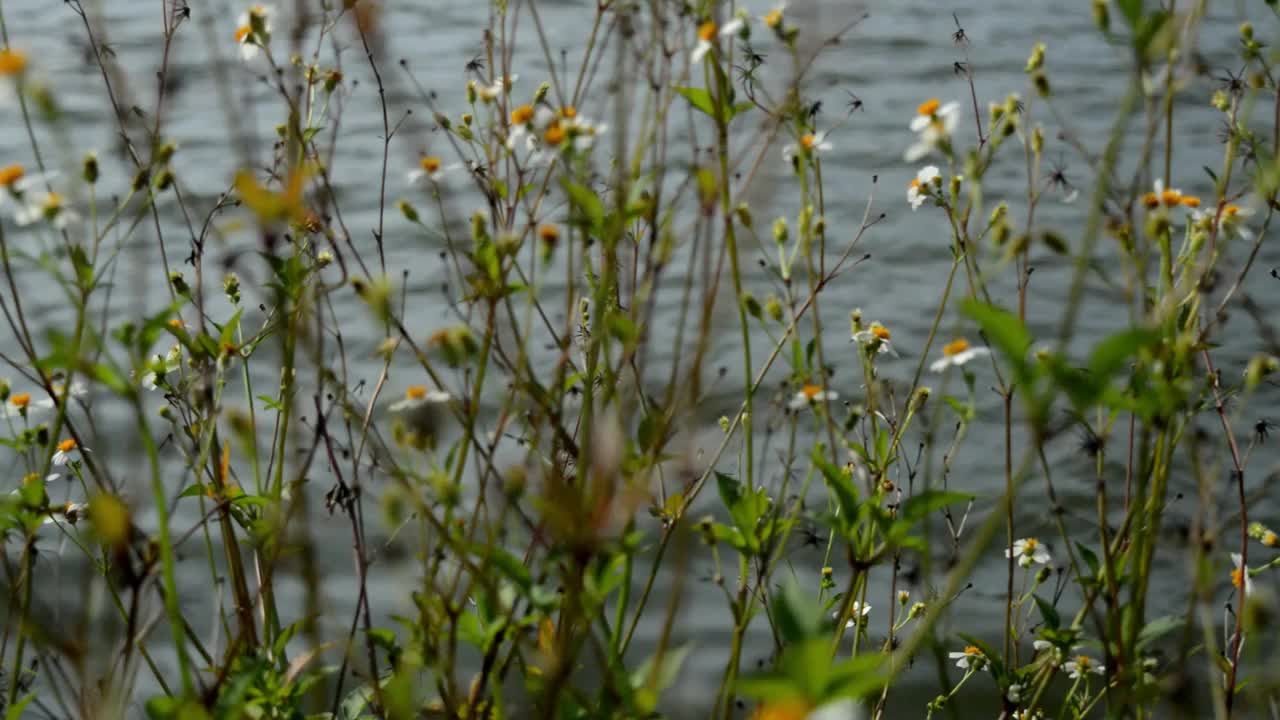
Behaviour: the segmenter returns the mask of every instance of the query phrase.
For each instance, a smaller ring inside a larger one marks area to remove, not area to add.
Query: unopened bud
[[[97,157],[95,153],[91,152],[84,157],[82,175],[84,180],[89,184],[95,184],[99,177],[99,166]]]
[[[1029,74],[1039,71],[1043,65],[1046,46],[1042,43],[1037,43],[1034,47],[1025,67],[1023,71]]]
[[[535,105],[536,105],[544,101],[551,87],[550,83],[546,81],[543,81],[536,90],[533,99]]]

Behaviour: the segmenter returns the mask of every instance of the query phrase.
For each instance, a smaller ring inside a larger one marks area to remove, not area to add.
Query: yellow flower
[[[16,394],[10,397],[11,404],[17,408],[27,408],[31,401],[31,397],[29,393],[19,393],[21,394]]]
[[[707,21],[700,25],[697,32],[699,40],[705,42],[710,42],[715,39],[718,29],[718,25],[713,21]]]
[[[939,109],[941,104],[939,99],[936,98],[932,98],[920,104],[917,109],[917,115],[928,117],[934,115]]]
[[[14,77],[19,76],[25,72],[28,62],[26,53],[22,51],[9,48],[0,49],[0,77]]]
[[[25,168],[20,164],[15,163],[0,168],[0,185],[12,189],[17,182],[25,176]]]
[[[1202,202],[1197,196],[1185,195],[1180,198],[1180,204],[1189,208],[1198,208]]]
[[[564,129],[556,122],[552,122],[546,129],[543,135],[543,139],[545,143],[552,146],[556,146],[564,141],[566,134]]]
[[[251,171],[243,170],[236,175],[234,184],[243,204],[255,213],[261,222],[268,224],[290,220],[304,225],[313,219],[303,204],[303,195],[307,174],[303,169],[293,169],[287,177],[282,190],[278,191],[270,190],[259,183]]]
[[[1268,530],[1262,534],[1261,542],[1266,546],[1275,548],[1280,544],[1280,539],[1275,532]]]
[[[511,111],[510,118],[512,125],[523,125],[529,123],[533,118],[535,113],[534,108],[530,105],[521,105]]]
[[[891,333],[889,329],[878,322],[873,322],[870,328],[871,333],[876,337],[882,340],[889,340],[891,336]]]
[[[538,229],[538,235],[541,241],[548,244],[554,244],[559,241],[560,233],[558,226],[551,224],[543,224]]]
[[[945,345],[943,349],[944,356],[949,357],[955,356],[969,349],[970,345],[967,340],[961,338],[953,341]]]

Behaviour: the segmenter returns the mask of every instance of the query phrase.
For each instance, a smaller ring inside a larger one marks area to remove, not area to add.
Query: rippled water
[[[859,6],[840,0],[793,0],[790,14],[810,37],[854,21],[866,10],[870,16],[824,54],[811,78],[812,97],[823,101],[822,120],[836,124],[853,92],[864,104],[830,135],[836,148],[824,166],[831,237],[848,237],[857,226],[869,192],[888,218],[864,240],[872,260],[842,278],[824,297],[824,320],[832,353],[847,347],[847,314],[854,307],[892,327],[903,358],[885,368],[888,377],[909,381],[951,261],[948,233],[937,213],[909,211],[903,189],[915,170],[901,160],[911,136],[905,125],[918,102],[929,97],[966,99],[969,86],[952,69],[965,54],[952,43],[955,20],[939,3],[878,0]],[[1029,96],[1022,68],[1033,41],[1045,40],[1059,121],[1036,102],[1032,113],[1048,127],[1049,159],[1063,158],[1070,179],[1089,187],[1087,166],[1053,135],[1062,128],[1099,152],[1128,81],[1126,52],[1107,43],[1092,26],[1085,3],[1028,3],[1021,0],[991,0],[957,8],[970,42],[968,52],[981,104],[1018,90]],[[181,147],[176,164],[199,218],[225,189],[239,161],[227,151],[234,144],[217,86],[254,101],[236,119],[248,135],[258,138],[260,163],[278,120],[270,89],[231,57],[226,44],[211,52],[210,41],[228,38],[237,8],[217,3],[192,8],[192,22],[172,48],[170,73],[183,81],[170,91],[164,124]],[[9,0],[2,4],[12,44],[31,49],[71,119],[68,137],[40,135],[50,159],[69,158],[71,173],[82,151],[97,148],[106,159],[118,143],[99,71],[84,62],[83,29],[67,6],[47,0]],[[486,2],[388,3],[389,57],[403,58],[425,86],[440,93],[441,108],[457,113],[463,107],[464,64],[478,50],[488,11]],[[339,150],[332,167],[346,222],[362,251],[372,255],[383,126],[372,77],[349,33],[340,33],[347,77],[359,83],[347,98]],[[142,107],[150,124],[160,57],[158,2],[116,1],[101,5],[110,47],[130,76],[113,80],[122,104]],[[730,633],[722,594],[709,583],[695,582],[675,640],[698,646],[673,695],[673,707],[688,707],[693,717],[719,682]],[[1221,149],[1214,138],[1219,121],[1207,102],[1214,80],[1201,75],[1180,96],[1177,113],[1187,144],[1180,148],[1174,185],[1205,194],[1212,188],[1201,166],[1220,166]],[[392,212],[387,215],[387,266],[407,270],[410,306],[421,307],[422,332],[432,330],[443,272],[435,248],[426,245]],[[950,487],[991,498],[1000,492],[1002,471],[996,445],[999,414],[994,394],[987,394],[969,444],[955,462]],[[956,604],[953,626],[982,635],[1001,628],[1004,568],[997,549]],[[1067,437],[1049,448],[1072,528],[1091,532],[1089,462]],[[1056,328],[1068,270],[1064,261],[1046,256],[1036,263],[1028,318],[1032,331],[1047,336]],[[338,623],[353,610],[348,534],[340,520],[320,519],[323,532],[332,534],[322,568],[333,579],[329,598]],[[704,417],[710,430],[717,415],[737,409],[741,354],[734,332],[716,338],[708,373],[721,364],[729,369]],[[593,3],[562,0],[538,4],[554,43],[578,54]],[[413,567],[387,561],[374,569],[373,608],[383,616],[401,609],[417,583]],[[1082,341],[1123,326],[1127,316],[1117,297],[1094,279],[1081,319]],[[1215,9],[1202,35],[1201,50],[1215,75],[1236,62],[1231,55],[1238,18],[1226,7]],[[157,307],[164,275],[132,269],[126,257],[116,292],[122,308]],[[792,213],[779,152],[751,197],[757,219]],[[1020,157],[1009,151],[988,181],[988,200],[1007,197],[1016,216],[1025,196]],[[389,198],[405,193],[401,178],[427,137],[412,117],[393,148]],[[37,325],[57,326],[69,316],[61,295],[23,277],[24,292]],[[338,309],[352,357],[368,357],[381,338],[355,306]],[[1,109],[0,161],[31,163],[30,150],[14,109]],[[1278,307],[1276,290],[1265,271],[1280,262],[1276,250],[1266,247],[1245,290],[1267,312]],[[514,62],[526,91],[544,79],[546,64],[527,26]],[[1039,484],[1033,480],[1022,504],[1019,533],[1052,536]],[[1039,223],[1078,238],[1082,207],[1049,201],[1039,209]],[[1254,331],[1243,315],[1230,324],[1216,360],[1225,373],[1239,372],[1247,358],[1229,343]],[[1156,582],[1171,591],[1184,589],[1176,521]],[[663,359],[684,352],[661,322],[652,329],[652,366],[662,375]],[[248,234],[229,232],[212,255],[230,262],[248,248]],[[424,113],[395,69],[390,67],[394,113],[409,105]],[[745,664],[762,659],[770,646],[765,626],[754,626]],[[821,551],[798,547],[791,556],[797,568],[812,578]],[[132,446],[123,428],[99,426],[97,445]],[[763,271],[749,261],[748,286],[762,296],[771,288]],[[854,396],[859,382],[847,373],[835,375],[832,386]],[[888,582],[881,582],[871,594],[877,614],[889,604]],[[103,161],[109,181],[123,187],[119,161]],[[1004,301],[1015,294],[1006,274],[992,289]],[[151,233],[143,231],[137,249],[154,258]],[[710,574],[709,561],[699,560],[690,572],[697,579]],[[165,221],[179,228],[178,207],[164,208]],[[904,698],[894,703],[904,714],[923,715]],[[354,376],[372,381],[377,369],[371,362]],[[204,564],[194,560],[186,570],[194,578],[205,574]],[[171,259],[185,257],[186,246],[167,248]],[[663,578],[657,602],[664,602],[670,578]],[[640,630],[652,632],[661,620],[656,616]]]

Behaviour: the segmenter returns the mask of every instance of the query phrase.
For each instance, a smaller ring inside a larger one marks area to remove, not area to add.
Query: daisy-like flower
[[[783,0],[762,16],[761,20],[766,27],[776,31],[780,31],[782,27],[784,19],[784,14],[788,4],[785,0]]]
[[[935,185],[940,181],[940,170],[935,166],[931,165],[922,168],[908,185],[907,198],[914,212],[933,194]]]
[[[5,414],[9,417],[26,416],[30,410],[32,399],[30,393],[16,393],[9,396],[8,403],[5,403]]]
[[[1253,594],[1253,585],[1248,568],[1243,566],[1242,561],[1242,556],[1238,553],[1230,553],[1234,568],[1231,572],[1231,582],[1234,588],[1240,589],[1242,584],[1246,596]]]
[[[143,388],[148,391],[155,391],[160,387],[159,383],[163,380],[168,373],[178,370],[181,364],[181,348],[180,344],[174,344],[168,353],[163,356],[156,354],[142,371],[140,383]]]
[[[492,102],[507,92],[518,78],[518,75],[514,75],[496,78],[492,84],[479,86],[476,91],[482,101],[488,102]]]
[[[392,412],[399,412],[410,411],[434,404],[447,403],[451,398],[450,394],[440,390],[428,390],[425,386],[413,385],[407,388],[404,398],[392,404],[388,409]]]
[[[802,157],[828,152],[833,149],[833,145],[827,140],[825,131],[806,134],[800,137],[799,142],[786,145],[783,149],[784,160],[789,167],[797,156]]]
[[[14,215],[15,222],[20,226],[26,226],[42,221],[48,221],[57,229],[61,230],[79,220],[79,215],[66,205],[65,197],[60,193],[49,191],[35,191],[24,195],[25,203],[17,209]]]
[[[890,330],[879,322],[872,322],[868,329],[857,332],[852,335],[852,339],[867,348],[879,353],[888,353],[895,356],[898,354],[893,350],[890,342],[891,336]]]
[[[907,162],[914,162],[929,154],[936,148],[948,141],[958,124],[960,117],[960,106],[958,102],[949,102],[943,105],[935,98],[918,105],[917,114],[910,123],[910,129],[917,134],[916,142],[905,151],[904,158]]]
[[[255,4],[240,14],[234,36],[239,47],[242,60],[250,61],[257,57],[262,48],[269,44],[272,27],[271,21],[275,9],[267,5]]]
[[[89,448],[79,446],[75,439],[71,438],[67,438],[58,443],[57,448],[52,460],[54,465],[66,465],[71,462],[77,461],[82,457],[83,453],[91,452]]]
[[[1017,558],[1018,564],[1027,569],[1033,564],[1047,565],[1051,559],[1049,554],[1043,545],[1034,536],[1014,541],[1012,552],[1006,547],[1005,554],[1006,559],[1012,556]]]
[[[797,410],[825,401],[838,399],[838,394],[834,391],[825,389],[821,386],[812,384],[806,384],[795,395],[792,399],[789,404],[790,409]]]
[[[1212,208],[1201,210],[1197,209],[1191,212],[1191,219],[1193,223],[1203,223],[1209,230],[1213,223],[1216,217],[1219,223],[1219,229],[1232,232],[1242,239],[1248,240],[1253,238],[1253,233],[1245,224],[1245,219],[1255,214],[1255,210],[1251,207],[1232,204],[1228,204],[1222,207],[1220,215]]]
[[[854,628],[858,623],[858,619],[864,617],[868,616],[871,610],[871,604],[864,604],[858,601],[854,601],[851,608],[851,617],[846,621],[845,628]],[[838,620],[838,612],[837,617]]]
[[[0,105],[5,105],[16,99],[19,86],[25,76],[28,66],[27,54],[23,51],[11,48],[2,48],[0,52]]]
[[[53,391],[60,400],[70,400],[84,397],[88,395],[88,387],[82,380],[76,379],[69,386],[64,383],[56,382],[52,384]],[[50,410],[56,408],[57,404],[53,398],[46,397],[33,404],[43,410]]]
[[[608,128],[607,124],[599,123],[592,123],[589,118],[575,116],[568,123],[567,133],[572,140],[573,149],[583,153],[592,147],[597,137],[604,134]]]
[[[943,347],[943,357],[930,365],[930,371],[940,373],[953,366],[961,366],[976,358],[989,354],[989,350],[981,347],[977,348],[971,347],[967,340],[961,338],[953,341]]]
[[[1184,194],[1178,189],[1165,187],[1162,179],[1156,179],[1153,183],[1153,189],[1142,196],[1141,201],[1144,207],[1151,211],[1180,209],[1191,212],[1194,216],[1201,204],[1201,200],[1197,196]]]
[[[432,155],[424,155],[419,162],[419,167],[409,172],[407,176],[409,184],[419,184],[425,180],[434,183],[439,182],[447,173],[461,166],[457,163],[445,165],[440,157]]]
[[[972,668],[974,670],[979,670],[984,668],[986,663],[986,656],[979,647],[972,645],[965,647],[963,651],[949,653],[949,658],[956,661],[956,666],[962,669],[968,670]]]
[[[1063,669],[1067,671],[1069,679],[1079,679],[1090,673],[1101,675],[1105,674],[1105,666],[1086,655],[1078,655],[1072,660],[1067,662],[1063,665]]]
[[[1044,716],[1042,711],[1038,709],[1021,709],[1013,712],[1012,716],[1012,720],[1041,720]]]
[[[62,515],[62,520],[72,525],[76,524],[78,520],[86,516],[89,508],[88,503],[83,503],[67,502],[61,506],[51,509],[49,516],[44,519],[42,524],[52,524],[58,522],[56,515]]]
[[[1260,538],[1263,545],[1273,548],[1280,547],[1280,537],[1274,531],[1268,530],[1264,530]]]
[[[707,21],[701,24],[697,30],[698,41],[689,58],[693,64],[699,63],[712,48],[717,38],[727,38],[741,31],[745,24],[743,19],[736,16],[722,27],[718,26],[714,21]]]

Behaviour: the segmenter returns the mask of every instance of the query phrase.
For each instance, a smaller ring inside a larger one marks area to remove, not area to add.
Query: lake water
[[[847,352],[849,310],[855,307],[890,326],[903,357],[883,368],[888,378],[910,380],[951,260],[949,233],[936,210],[911,213],[903,192],[915,169],[901,160],[914,107],[929,97],[966,100],[969,86],[952,68],[964,55],[952,42],[955,20],[939,3],[884,0],[859,5],[841,0],[793,0],[789,15],[809,38],[870,15],[822,56],[810,78],[811,97],[824,102],[820,121],[830,125],[843,117],[850,91],[864,104],[830,135],[835,148],[824,165],[831,236],[846,238],[857,225],[877,174],[876,205],[888,218],[865,238],[863,248],[873,258],[823,295],[824,323],[832,353]],[[1022,68],[1034,41],[1045,41],[1055,107],[1079,141],[1099,152],[1128,81],[1126,51],[1105,41],[1091,23],[1086,4],[990,0],[958,6],[981,105],[1015,91],[1031,96]],[[224,46],[211,54],[209,41],[229,39],[239,6],[200,3],[172,49],[172,73],[183,81],[170,94],[165,126],[180,148],[175,165],[201,218],[238,168],[217,86],[223,77],[232,93],[252,100],[236,121],[259,142],[257,161],[263,163],[278,115],[272,92]],[[40,136],[50,158],[68,160],[71,173],[84,150],[97,149],[103,155],[104,187],[124,187],[123,165],[114,154],[117,136],[98,70],[83,60],[83,28],[68,6],[46,0],[9,0],[2,4],[12,45],[29,49],[39,67],[52,81],[69,120],[67,137]],[[384,19],[392,58],[403,58],[425,86],[439,92],[441,107],[455,116],[463,110],[464,64],[476,53],[488,15],[487,2],[440,1],[392,4]],[[361,250],[372,257],[383,124],[372,76],[350,32],[340,32],[345,75],[359,84],[349,93],[333,173],[345,220]],[[1212,188],[1201,167],[1221,165],[1217,113],[1207,104],[1217,76],[1239,64],[1233,53],[1239,17],[1223,2],[1207,21],[1200,48],[1212,73],[1194,78],[1179,98],[1177,116],[1186,145],[1178,148],[1174,186],[1208,195]],[[711,584],[694,580],[676,638],[697,648],[668,701],[696,718],[718,684],[729,638],[723,595]],[[116,89],[151,115],[161,50],[159,2],[114,1],[100,4],[110,45],[129,78]],[[984,516],[1003,488],[995,394],[986,394],[977,426],[953,469],[950,487],[980,496],[975,511]],[[389,208],[386,240],[387,266],[408,271],[409,305],[430,308],[439,301],[443,270],[437,255]],[[1004,559],[997,548],[958,603],[949,627],[992,636],[1003,622]],[[1065,436],[1049,448],[1072,528],[1093,535],[1091,461]],[[341,519],[318,516],[321,532],[331,534],[322,558],[336,630],[353,611],[349,531]],[[1064,261],[1041,255],[1033,277],[1029,324],[1034,333],[1053,336],[1069,271]],[[718,442],[714,419],[737,408],[741,378],[737,333],[718,335],[705,382],[720,364],[730,368],[705,410],[708,451]],[[538,4],[555,49],[580,54],[593,3],[562,0]],[[387,560],[375,567],[371,594],[379,617],[401,610],[418,584],[414,566]],[[165,278],[158,264],[130,268],[126,257],[116,301],[133,316],[162,302]],[[1081,341],[1123,327],[1128,317],[1115,295],[1093,280],[1081,321]],[[788,194],[780,150],[751,195],[756,221],[796,212]],[[1242,313],[1229,324],[1215,361],[1225,374],[1239,373],[1256,345],[1252,323]],[[428,136],[412,118],[393,147],[388,200],[410,193],[402,181]],[[19,279],[37,327],[57,327],[69,317],[62,295],[33,277]],[[1017,218],[1025,191],[1020,156],[1010,147],[986,184],[988,201],[1007,197]],[[351,357],[368,358],[382,337],[355,304],[337,308]],[[1064,160],[1068,179],[1090,186],[1087,165],[1054,135],[1062,128],[1038,101],[1033,116],[1046,125],[1048,160]],[[1266,245],[1244,290],[1268,313],[1280,305],[1268,269],[1280,263],[1276,250]],[[1053,537],[1039,480],[1031,480],[1021,505],[1018,534]],[[526,18],[515,64],[525,94],[545,78],[545,63]],[[32,164],[30,150],[14,109],[0,109],[0,161]],[[1050,199],[1038,210],[1039,223],[1077,241],[1084,203],[1070,205]],[[1176,519],[1156,582],[1178,599],[1186,585]],[[123,427],[99,425],[95,446],[125,462],[133,444]],[[669,327],[652,327],[651,366],[662,377],[664,359],[690,349],[676,346]],[[393,66],[388,68],[395,116],[411,105],[420,118],[430,117]],[[231,260],[251,246],[249,234],[231,229],[210,257]],[[767,628],[757,624],[743,662],[749,667],[769,652]],[[797,547],[791,557],[803,577],[813,580],[822,552]],[[831,384],[848,397],[857,393],[851,352]],[[772,286],[751,255],[745,263],[748,287],[762,297]],[[876,576],[871,601],[877,615],[888,608],[889,583]],[[890,704],[906,716],[923,716],[923,695]],[[142,231],[134,251],[155,263],[152,233]],[[202,559],[187,562],[188,587],[207,572]],[[424,334],[444,315],[432,309],[417,315]],[[1015,295],[1007,274],[992,289],[1005,302]],[[375,381],[378,365],[370,359],[354,378]],[[708,558],[693,561],[693,578],[711,574]],[[171,259],[187,253],[179,231],[169,249]],[[1275,468],[1275,453],[1255,456],[1254,467]],[[179,228],[176,207],[165,207],[165,221]],[[933,676],[918,669],[920,688],[932,687]],[[662,579],[656,602],[663,605],[670,578]],[[1261,515],[1276,518],[1274,504],[1261,506]],[[961,137],[973,140],[967,114]],[[653,640],[640,638],[637,659]],[[290,607],[288,582],[281,601]]]

